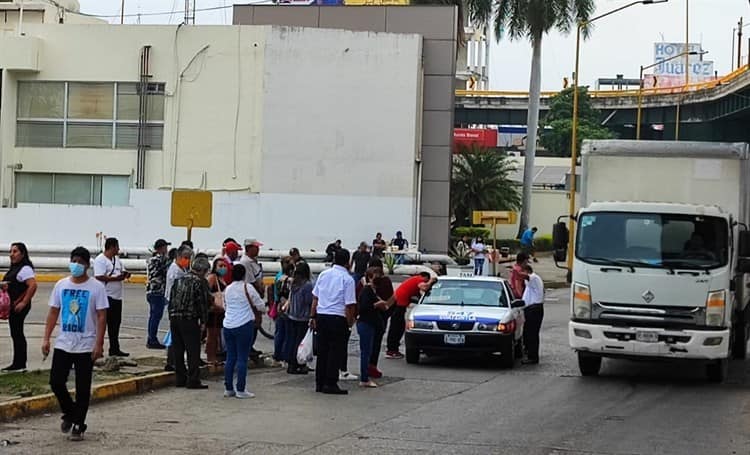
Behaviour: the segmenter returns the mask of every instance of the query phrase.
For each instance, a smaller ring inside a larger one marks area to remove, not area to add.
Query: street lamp
[[[568,242],[569,248],[567,260],[567,268],[572,270],[573,253],[572,249],[574,233],[573,226],[575,214],[576,188],[577,144],[578,104],[578,97],[580,52],[581,36],[583,29],[598,20],[639,4],[647,5],[652,4],[665,3],[669,0],[639,0],[622,6],[585,21],[579,22],[577,28],[576,51],[574,77],[573,98],[572,133],[571,156],[571,167],[569,215],[569,238]]]
[[[693,51],[686,52],[684,51],[673,56],[650,65],[645,66],[641,65],[640,67],[639,82],[637,115],[636,132],[636,140],[640,140],[641,136],[642,103],[642,97],[644,85],[644,79],[643,74],[644,70],[652,68],[684,56],[697,55],[704,55],[708,53],[707,51],[703,52]]]

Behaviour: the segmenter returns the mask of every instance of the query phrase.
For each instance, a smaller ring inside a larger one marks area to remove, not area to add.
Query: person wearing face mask
[[[58,401],[63,413],[61,427],[63,433],[70,433],[70,440],[81,441],[87,428],[85,421],[89,405],[94,361],[102,357],[104,336],[107,322],[106,315],[109,303],[104,285],[97,280],[89,277],[87,273],[91,260],[89,251],[81,246],[71,251],[69,269],[72,275],[57,282],[51,294],[41,350],[45,358],[50,352],[50,337],[59,320],[60,330],[55,342],[50,375],[50,386]],[[66,386],[71,367],[75,368],[75,400],[74,402]]]
[[[177,250],[176,256],[174,260],[167,270],[165,292],[165,300],[167,305],[169,304],[171,296],[171,291],[175,282],[180,278],[186,275],[189,269],[191,258],[193,253],[193,249],[183,243]],[[168,347],[166,371],[174,371],[174,352],[171,345]],[[169,335],[171,336],[171,331]]]
[[[206,350],[207,360],[209,364],[218,364],[217,356],[221,343],[221,330],[225,312],[223,292],[227,286],[226,280],[228,269],[229,268],[224,258],[214,259],[212,269],[207,278],[207,279],[213,298],[212,304],[209,308],[208,318],[206,324],[207,335],[206,340]]]
[[[147,271],[146,298],[150,308],[148,324],[147,345],[147,349],[166,349],[166,347],[158,341],[158,330],[164,311],[166,305],[165,292],[167,271],[170,266],[167,251],[170,243],[163,239],[158,239],[154,244],[154,253],[147,263]]]

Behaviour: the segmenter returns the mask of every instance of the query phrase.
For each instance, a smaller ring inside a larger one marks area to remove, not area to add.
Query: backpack
[[[8,320],[11,312],[11,303],[10,298],[7,292],[3,290],[0,290],[0,320]]]

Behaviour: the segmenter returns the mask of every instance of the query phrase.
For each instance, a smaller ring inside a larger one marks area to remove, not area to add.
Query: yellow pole
[[[636,137],[636,140],[640,140],[641,136],[642,111],[642,99],[644,82],[643,79],[643,74],[644,68],[641,64],[640,68],[639,79],[638,103],[637,112]]]
[[[580,22],[577,28],[576,49],[574,76],[573,99],[573,106],[571,152],[570,186],[569,207],[569,232],[567,265],[568,269],[572,269],[573,260],[574,222],[576,210],[576,182],[577,152],[577,140],[579,85],[580,44],[582,29],[587,24],[584,22]]]
[[[497,259],[497,239],[496,241],[497,235],[496,228],[497,222],[497,218],[493,216],[493,246],[492,267],[492,276],[497,276],[495,259]]]

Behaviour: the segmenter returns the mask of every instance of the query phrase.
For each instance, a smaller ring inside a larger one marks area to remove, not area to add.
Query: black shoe
[[[335,387],[325,387],[321,390],[323,394],[338,395],[348,395],[348,390],[346,390],[342,389],[337,386]]]
[[[171,365],[165,365],[164,370],[164,371],[169,372],[173,372],[175,371],[175,367]]]
[[[184,388],[186,387],[186,383],[182,382],[177,382],[175,385],[175,387],[180,388]]]
[[[147,349],[160,350],[165,350],[167,347],[164,345],[160,343],[151,343],[147,344]]]
[[[130,354],[122,351],[110,351],[109,354],[110,357],[129,357]]]
[[[73,425],[73,423],[72,422],[67,420],[65,416],[63,416],[60,428],[62,433],[66,434],[70,432]]]
[[[190,384],[186,386],[187,389],[198,390],[204,390],[209,388],[208,384],[198,383],[196,384]]]
[[[523,359],[521,363],[525,365],[532,365],[539,364],[539,359]]]
[[[87,429],[87,424],[77,425],[78,424],[74,425],[73,426],[71,433],[69,437],[69,440],[74,441],[82,441],[84,438],[84,434]]]
[[[315,393],[322,393],[323,389],[323,387],[321,386],[316,385],[315,391],[317,392]]]
[[[25,366],[10,365],[6,367],[1,369],[0,371],[7,372],[21,372],[26,370]]]

